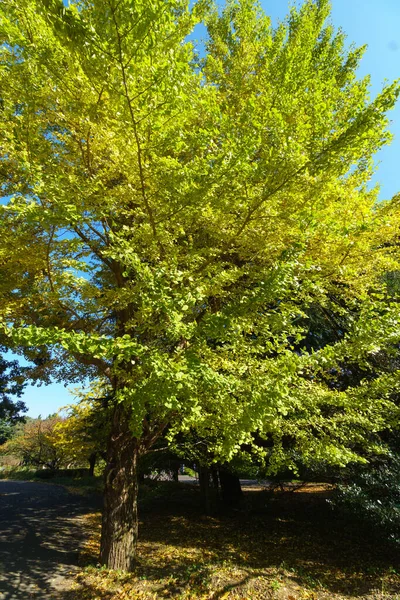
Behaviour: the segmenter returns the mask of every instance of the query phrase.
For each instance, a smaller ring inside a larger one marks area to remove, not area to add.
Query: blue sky
[[[331,0],[332,8],[332,20],[335,26],[340,28],[346,33],[348,42],[360,46],[367,44],[367,49],[359,69],[359,76],[371,75],[371,96],[376,95],[383,87],[385,80],[391,82],[400,77],[400,0]],[[392,122],[390,128],[395,137],[391,145],[376,155],[376,160],[380,162],[374,181],[380,184],[381,188],[380,198],[385,199],[391,197],[400,190],[399,160],[400,156],[400,101],[396,108],[388,115]],[[290,4],[287,0],[262,0],[261,3],[266,13],[273,19],[273,23],[283,19]]]
[[[371,74],[371,96],[376,95],[382,87],[385,81],[392,81],[400,76],[400,0],[350,0],[332,0],[332,19],[335,27],[341,27],[346,34],[349,44],[354,42],[358,46],[369,45],[359,70],[360,76]],[[376,157],[380,163],[373,180],[381,186],[381,199],[389,198],[400,190],[400,104],[390,114],[392,132],[396,135],[391,145],[380,152]],[[73,401],[73,395],[61,384],[40,387],[28,386],[23,398],[28,407],[28,415],[36,417],[40,414],[44,416]],[[289,3],[285,0],[262,0],[262,5],[266,13],[271,17],[274,24],[283,19],[288,10]]]

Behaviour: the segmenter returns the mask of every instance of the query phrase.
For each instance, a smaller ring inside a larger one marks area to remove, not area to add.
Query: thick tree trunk
[[[105,472],[104,507],[103,513],[100,561],[110,569],[130,571],[134,568],[137,549],[138,525],[137,503],[138,483],[137,465],[138,461],[138,440],[133,437],[129,427],[129,416],[122,405],[117,405],[113,418],[112,428],[107,451],[107,464]]]

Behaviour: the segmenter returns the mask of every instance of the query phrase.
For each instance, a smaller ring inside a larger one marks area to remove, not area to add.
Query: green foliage
[[[11,435],[12,429],[12,425],[24,419],[21,414],[27,411],[25,404],[20,400],[15,401],[12,397],[21,397],[24,387],[24,375],[27,370],[25,367],[21,367],[16,360],[9,361],[0,355],[0,444],[4,443]],[[0,345],[0,351],[6,352],[6,348]]]
[[[375,152],[390,140],[387,114],[399,95],[398,83],[387,85],[374,100],[369,97],[368,78],[357,80],[356,69],[364,49],[346,48],[343,35],[329,24],[329,2],[307,0],[274,30],[265,14],[251,0],[229,1],[220,15],[205,3],[182,0],[133,3],[129,0],[61,3],[38,0],[3,0],[1,7],[1,113],[3,196],[11,196],[0,221],[1,311],[4,332],[15,346],[37,356],[43,353],[46,369],[60,379],[98,378],[112,387],[112,404],[121,406],[144,453],[168,425],[169,438],[193,430],[208,440],[215,460],[229,460],[246,444],[268,459],[271,471],[294,465],[284,446],[287,438],[306,463],[317,458],[340,466],[358,458],[357,448],[369,441],[364,432],[398,425],[399,409],[391,398],[400,383],[399,370],[341,390],[333,389],[325,379],[347,359],[365,365],[380,350],[394,347],[400,341],[399,308],[383,275],[398,270],[398,201],[376,204],[377,190],[368,189]],[[339,304],[359,307],[344,337],[319,349],[294,350],[307,334],[308,307],[328,305],[333,294]],[[187,36],[198,22],[207,24],[209,36],[204,57],[198,57]],[[273,444],[270,450],[254,442],[254,433]]]
[[[57,485],[61,485],[67,488],[71,493],[86,496],[93,496],[95,494],[101,494],[103,487],[103,478],[100,474],[95,477],[91,476],[84,476],[76,475],[72,469],[70,475],[65,474],[61,476],[55,471],[33,469],[31,466],[23,467],[0,467],[0,480],[3,479],[17,481],[36,481],[42,483]],[[52,475],[47,478],[42,477],[44,473]]]
[[[191,468],[185,465],[183,474],[188,476],[190,477],[197,478],[197,473]]]
[[[0,445],[4,444],[7,440],[11,438],[14,432],[15,428],[13,424],[11,424],[6,420],[2,419],[1,421],[0,419]]]
[[[4,466],[0,468],[0,479],[5,479],[26,481],[35,480],[36,470],[29,466],[25,467],[4,467]]]
[[[393,454],[384,460],[377,460],[366,467],[350,470],[350,482],[340,485],[332,501],[334,507],[346,513],[352,518],[360,522],[362,526],[366,526],[380,537],[400,547],[400,455]]]

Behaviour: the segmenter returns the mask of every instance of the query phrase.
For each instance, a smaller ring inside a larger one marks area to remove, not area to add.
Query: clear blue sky
[[[382,87],[386,80],[391,81],[400,77],[400,0],[332,0],[332,17],[334,25],[342,28],[347,35],[349,44],[354,42],[358,47],[367,43],[368,47],[359,72],[360,76],[371,74],[371,95],[375,95]],[[380,163],[374,180],[381,185],[381,198],[389,198],[400,190],[400,103],[390,115],[392,121],[391,128],[396,137],[390,146],[377,154],[377,159]],[[49,386],[27,388],[23,398],[29,409],[28,415],[35,417],[40,414],[44,416],[73,401],[73,397],[63,385],[56,384]],[[278,20],[282,20],[287,12],[289,4],[286,0],[262,0],[263,8],[276,25]]]
[[[371,96],[376,95],[382,88],[385,80],[391,82],[400,77],[400,0],[331,0],[333,24],[343,30],[347,36],[348,44],[353,43],[357,46],[368,45],[367,49],[359,69],[360,76],[371,75]],[[375,156],[379,164],[374,180],[381,185],[380,197],[383,199],[391,197],[400,190],[399,160],[400,156],[400,100],[397,108],[388,115],[391,120],[391,130],[395,136],[393,143]],[[272,19],[274,23],[283,19],[292,3],[285,0],[260,0],[265,11]]]

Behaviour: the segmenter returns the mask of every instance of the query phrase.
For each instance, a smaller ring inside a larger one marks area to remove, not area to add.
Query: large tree
[[[343,34],[330,26],[328,0],[307,1],[276,28],[252,0],[230,1],[221,13],[201,1],[189,6],[188,0],[78,0],[67,7],[57,0],[3,0],[1,7],[1,76],[2,193],[11,198],[3,208],[0,232],[1,300],[4,330],[14,345],[44,357],[44,369],[65,380],[85,376],[99,378],[112,388],[107,407],[112,409],[106,468],[101,560],[111,568],[132,569],[135,559],[137,535],[137,460],[167,428],[170,438],[193,428],[209,442],[215,460],[229,460],[241,446],[267,435],[275,441],[269,461],[272,470],[285,464],[284,440],[288,435],[303,458],[319,457],[341,465],[354,458],[365,431],[398,418],[398,409],[391,402],[389,389],[399,384],[399,373],[344,391],[333,390],[320,375],[345,359],[363,361],[379,347],[398,343],[397,303],[387,296],[383,273],[398,270],[398,225],[396,201],[377,205],[377,190],[369,188],[373,154],[390,139],[386,114],[398,97],[398,84],[389,85],[370,101],[367,80],[355,76],[362,49],[347,48]],[[358,307],[346,337],[316,352],[294,351],[305,334],[305,308],[317,302],[323,307],[333,293]],[[208,25],[208,41],[199,56],[188,36],[199,21]]]

